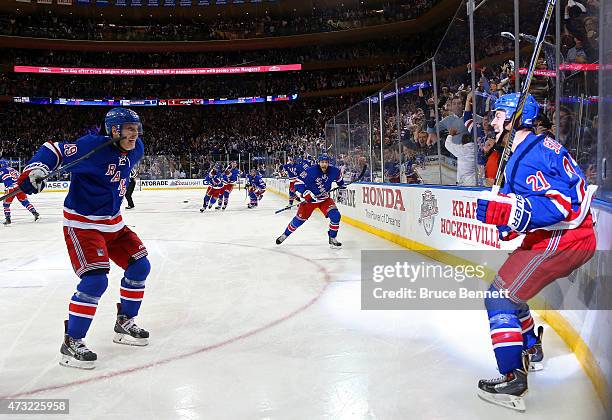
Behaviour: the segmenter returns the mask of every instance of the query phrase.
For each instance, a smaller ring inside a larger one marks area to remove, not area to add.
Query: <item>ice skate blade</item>
[[[330,247],[330,249],[336,250],[340,250],[343,248],[340,246],[329,245]]]
[[[131,336],[127,334],[116,333],[114,337],[113,342],[120,344],[134,346],[148,346],[148,339],[144,338],[136,338]]]
[[[481,399],[490,403],[521,412],[525,412],[526,408],[525,403],[523,398],[527,393],[527,391],[524,392],[522,396],[517,396],[505,394],[494,394],[478,389],[478,395]]]
[[[71,357],[63,354],[59,363],[61,366],[74,368],[81,369],[90,370],[95,368],[95,361],[79,361]]]
[[[533,362],[532,360],[529,364],[529,372],[535,372],[544,370],[544,366],[542,362]]]

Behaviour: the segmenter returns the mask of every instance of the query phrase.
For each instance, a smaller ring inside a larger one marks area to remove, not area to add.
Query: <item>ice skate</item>
[[[207,208],[208,207],[204,206],[198,210],[202,213],[205,212],[205,211]]]
[[[33,212],[32,215],[33,213],[34,220],[35,222],[39,220],[40,216],[41,215],[37,212]]]
[[[287,235],[283,233],[283,234],[276,239],[276,244],[278,245],[282,244],[287,237]]]
[[[136,346],[144,346],[148,345],[149,332],[137,326],[134,321],[134,318],[129,318],[124,315],[118,314],[114,330],[116,334],[113,340],[115,343]],[[120,304],[117,304],[118,311],[120,311]]]
[[[478,384],[478,396],[485,401],[521,412],[525,411],[526,408],[523,397],[528,393],[527,370],[524,368],[516,369],[509,373],[501,377],[489,380],[480,380]],[[523,363],[524,367],[528,365],[528,356],[524,352],[523,359]]]
[[[6,218],[4,222],[3,221],[3,225],[7,226],[11,224],[11,220],[10,216],[6,216]]]
[[[540,371],[544,369],[543,361],[544,355],[542,347],[542,340],[544,328],[542,326],[538,326],[537,340],[535,344],[532,348],[527,351],[529,356],[529,371],[532,372]]]
[[[339,249],[342,247],[342,243],[341,243],[335,238],[329,237],[329,244],[331,249]]]
[[[132,209],[136,206],[132,205],[129,205],[124,208],[130,210],[128,209]]]
[[[95,368],[95,362],[97,359],[97,354],[89,350],[82,339],[75,339],[65,334],[64,336],[64,340],[60,349],[61,357],[60,366],[71,367],[82,369],[91,369]],[[67,325],[67,321],[65,321],[65,329]]]

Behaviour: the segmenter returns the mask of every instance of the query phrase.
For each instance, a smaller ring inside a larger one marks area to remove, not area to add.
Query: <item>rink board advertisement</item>
[[[203,179],[163,179],[159,180],[137,180],[136,190],[167,190],[190,189],[203,189],[207,188]],[[47,182],[43,192],[67,192],[70,185],[70,181],[53,181]]]
[[[349,186],[346,191],[337,191],[333,196],[342,215],[343,221],[411,249],[423,252],[439,250],[443,261],[448,263],[468,251],[501,251],[495,252],[470,253],[474,264],[487,263],[492,270],[499,268],[510,252],[520,245],[521,238],[505,242],[499,240],[495,229],[476,220],[476,201],[481,191],[477,189],[467,188],[428,186],[412,186],[374,183],[360,183]],[[612,378],[612,310],[593,310],[599,302],[612,302],[612,282],[608,274],[610,263],[609,252],[598,252],[590,261],[566,279],[560,279],[543,289],[537,296],[544,301],[537,306],[551,309],[537,311],[552,326],[574,352],[593,383],[599,396],[606,405],[611,400]],[[609,251],[612,246],[612,207],[594,202],[593,211],[598,221],[596,227],[598,242],[598,251]],[[288,196],[289,183],[285,179],[266,179],[268,189]],[[486,256],[487,261],[478,261],[478,255]]]
[[[138,180],[136,186],[138,190],[163,190],[170,189],[168,190],[179,189],[203,189],[207,188],[207,185],[204,185],[204,179],[162,179],[160,180]]]

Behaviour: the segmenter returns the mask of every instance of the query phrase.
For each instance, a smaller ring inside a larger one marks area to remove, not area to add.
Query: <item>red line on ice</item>
[[[318,301],[326,290],[330,283],[330,275],[324,266],[315,261],[297,254],[286,251],[273,249],[266,249],[269,251],[286,254],[303,260],[312,264],[316,267],[318,272],[322,274],[325,282],[318,294],[305,304],[291,312],[258,328],[220,342],[206,346],[190,352],[170,357],[157,361],[138,366],[80,380],[71,382],[43,387],[6,396],[0,396],[0,399],[21,398],[44,392],[68,388],[77,385],[82,385],[137,372],[186,358],[220,348],[250,337],[269,329],[286,321],[304,311]],[[208,241],[207,243],[212,244],[238,246],[253,248],[260,250],[265,249],[255,246],[250,245]],[[160,241],[171,241],[164,239]],[[180,242],[186,242],[181,240],[176,240]]]

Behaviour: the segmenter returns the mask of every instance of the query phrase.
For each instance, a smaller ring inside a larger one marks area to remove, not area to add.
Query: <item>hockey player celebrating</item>
[[[17,187],[16,183],[20,175],[18,171],[11,167],[6,160],[0,159],[0,177],[6,189],[6,194],[9,194],[15,191]],[[5,220],[4,225],[7,226],[11,224],[11,214],[10,205],[16,196],[22,205],[34,216],[34,221],[38,220],[40,216],[34,207],[29,201],[25,193],[21,192],[15,196],[7,198],[3,203],[3,205]]]
[[[225,170],[223,174],[223,189],[220,196],[216,209],[225,210],[227,207],[230,195],[234,187],[237,183],[241,173],[237,166],[237,162],[232,161],[230,165]]]
[[[287,163],[283,167],[283,175],[286,176],[290,183],[289,186],[289,202],[288,206],[292,206],[295,199],[296,199],[295,188],[295,184],[298,174],[303,170],[294,160],[290,155],[287,159]]]
[[[205,196],[203,200],[203,205],[201,209],[200,207],[200,212],[204,212],[208,208],[210,210],[220,197],[223,191],[224,184],[221,172],[217,166],[214,166],[210,171],[206,178],[205,177],[204,183],[209,185],[206,192]]]
[[[258,206],[258,202],[262,199],[266,189],[266,184],[262,177],[255,168],[252,168],[247,178],[246,185],[248,189],[248,194],[250,201],[247,207],[250,209],[254,208]]]
[[[525,234],[522,245],[513,252],[502,266],[489,291],[506,291],[508,297],[488,298],[485,303],[489,318],[491,338],[499,370],[503,376],[497,379],[481,380],[478,385],[480,397],[496,404],[522,411],[525,407],[522,397],[528,390],[527,376],[528,370],[539,370],[542,359],[541,332],[536,336],[533,322],[527,302],[546,286],[557,279],[567,276],[590,259],[596,247],[590,204],[596,187],[588,186],[584,175],[566,149],[554,139],[533,133],[533,122],[540,108],[532,95],[528,95],[520,124],[512,145],[512,153],[504,172],[505,183],[499,196],[488,192],[477,202],[477,218],[484,223],[497,226],[501,239],[506,240]],[[492,123],[499,140],[511,130],[511,121],[519,100],[519,94],[506,94],[495,102],[495,118]]]
[[[115,326],[115,343],[139,346],[147,345],[149,333],[135,324],[134,319],[138,314],[143,298],[146,279],[150,271],[146,248],[136,234],[124,224],[120,211],[131,170],[143,156],[144,148],[141,138],[142,126],[139,117],[134,111],[122,108],[113,108],[106,114],[105,123],[106,131],[115,141],[68,169],[72,175],[69,191],[64,202],[64,235],[73,268],[80,280],[70,301],[68,319],[65,323],[65,334],[61,349],[61,365],[86,369],[93,369],[98,356],[86,346],[84,340],[95,314],[99,300],[107,288],[111,260],[125,270],[120,289],[120,301]],[[19,188],[28,195],[42,191],[45,185],[44,179],[50,171],[69,164],[110,140],[107,136],[87,135],[73,142],[46,142],[29,162],[18,181]]]
[[[284,242],[286,238],[304,223],[311,215],[316,208],[320,209],[324,216],[329,219],[329,228],[328,233],[330,248],[340,248],[342,244],[337,239],[337,235],[341,216],[333,200],[329,194],[331,187],[334,182],[340,187],[343,187],[344,183],[341,170],[334,166],[330,165],[330,158],[324,154],[319,156],[318,163],[306,169],[300,173],[296,181],[296,195],[303,200],[298,206],[297,214],[288,225],[283,234],[276,239],[276,244],[279,245]]]

